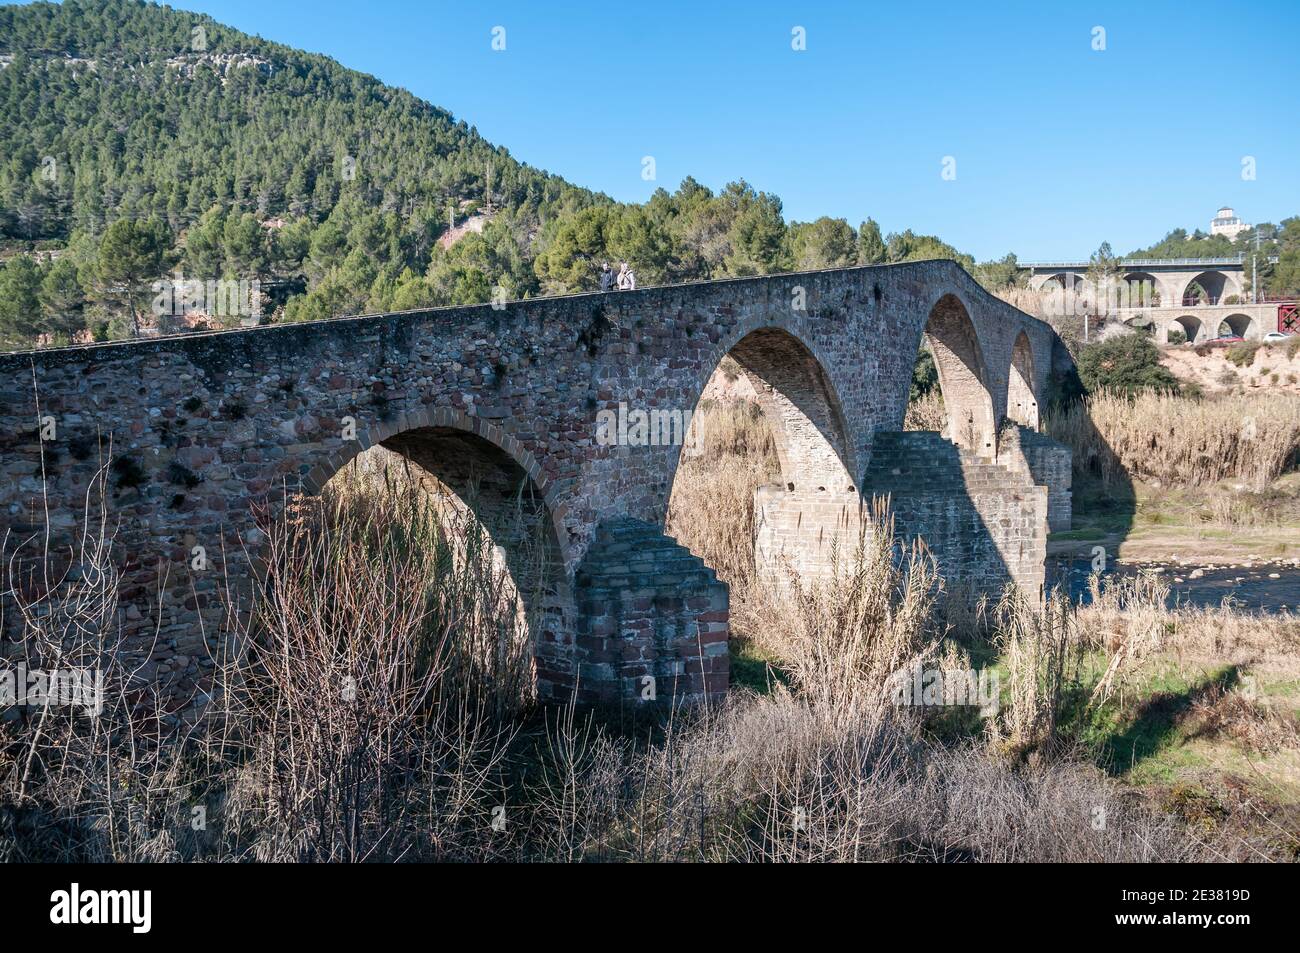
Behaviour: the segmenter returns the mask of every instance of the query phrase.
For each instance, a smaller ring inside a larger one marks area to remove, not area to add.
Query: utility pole
[[[1252,304],[1258,303],[1257,264],[1257,260],[1259,248],[1259,228],[1257,225],[1254,230],[1254,244],[1255,248],[1252,257]]]

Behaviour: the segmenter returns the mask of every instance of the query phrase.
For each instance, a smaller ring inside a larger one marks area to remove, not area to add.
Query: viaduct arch
[[[485,525],[510,552],[509,504],[524,494],[553,555],[552,619],[535,649],[539,698],[635,699],[647,674],[659,680],[659,696],[698,702],[726,691],[729,593],[710,568],[664,532],[669,495],[682,450],[680,441],[598,433],[597,416],[605,413],[689,414],[723,355],[731,354],[749,378],[777,434],[783,482],[760,491],[759,559],[793,560],[803,576],[824,571],[829,538],[854,530],[865,500],[880,492],[893,496],[898,536],[925,539],[949,582],[989,588],[1010,582],[1042,590],[1047,526],[1068,525],[1068,452],[1035,432],[1048,374],[1069,360],[1052,328],[988,294],[952,261],[926,261],[392,314],[0,355],[0,534],[19,550],[48,530],[58,541],[74,538],[87,491],[109,448],[115,461],[108,505],[117,521],[124,652],[143,680],[178,708],[210,677],[202,663],[222,627],[224,581],[255,587],[253,564],[265,537],[257,515],[320,488],[358,453],[378,444],[401,454],[459,492],[475,481]],[[923,334],[930,339],[950,417],[949,435],[901,433],[913,364]],[[192,571],[186,557],[194,540],[219,557],[207,573]],[[42,421],[54,420],[58,437],[42,440]]]

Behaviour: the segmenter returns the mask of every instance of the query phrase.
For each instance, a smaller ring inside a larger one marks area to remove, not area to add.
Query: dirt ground
[[[1161,363],[1180,379],[1197,384],[1207,393],[1246,389],[1273,389],[1293,393],[1300,393],[1300,348],[1295,347],[1293,341],[1262,345],[1255,354],[1251,364],[1239,368],[1227,359],[1228,346],[1202,347],[1203,355],[1190,345],[1171,346],[1163,350]]]

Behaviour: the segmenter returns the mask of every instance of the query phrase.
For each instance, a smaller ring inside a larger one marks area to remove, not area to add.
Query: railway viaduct
[[[1143,301],[1134,300],[1134,304],[1159,302],[1164,308],[1176,308],[1184,306],[1230,304],[1229,298],[1244,303],[1245,258],[1165,259],[1123,259],[1118,262],[1118,276],[1124,284],[1134,288],[1132,294],[1135,299],[1141,294]],[[1028,273],[1029,286],[1036,291],[1054,287],[1069,291],[1087,282],[1089,262],[1026,262],[1021,265]],[[1145,291],[1136,290],[1145,285]]]
[[[113,625],[139,691],[155,693],[176,711],[202,699],[228,624],[256,595],[268,532],[293,497],[316,493],[358,454],[378,444],[403,455],[467,501],[510,564],[529,613],[538,696],[592,701],[640,698],[647,675],[656,678],[658,696],[697,701],[727,690],[728,590],[708,566],[665,533],[665,517],[682,448],[678,439],[601,433],[602,412],[691,413],[724,355],[732,356],[746,375],[774,429],[782,475],[756,494],[755,546],[760,571],[815,579],[855,542],[865,508],[877,494],[890,494],[899,544],[922,537],[948,585],[995,591],[1011,581],[1037,595],[1043,586],[1048,526],[1069,525],[1069,452],[1036,432],[1049,372],[1069,359],[1051,327],[989,295],[952,261],[926,261],[339,319],[0,355],[0,533],[5,549],[4,599],[35,599],[54,612],[60,588],[43,589],[42,558],[87,571],[82,518],[113,529],[111,563],[121,580]],[[913,367],[924,334],[934,352],[949,421],[946,434],[901,432]],[[542,556],[527,567],[512,555],[539,540]],[[20,637],[16,612],[3,613],[10,649]],[[100,473],[104,502],[92,491]]]
[[[1283,314],[1277,301],[1254,302],[1245,294],[1246,257],[1229,258],[1167,259],[1124,259],[1119,261],[1114,284],[1100,291],[1089,286],[1089,262],[1023,262],[1030,289],[1052,294],[1047,300],[1048,313],[1113,315],[1121,324],[1137,327],[1149,327],[1159,343],[1168,344],[1172,333],[1180,334],[1187,343],[1200,343],[1217,338],[1223,330],[1248,340],[1259,340],[1268,332],[1290,330],[1283,326]]]

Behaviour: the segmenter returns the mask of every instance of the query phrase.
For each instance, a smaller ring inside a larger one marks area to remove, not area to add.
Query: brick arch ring
[[[981,335],[980,324],[975,321],[970,301],[967,295],[955,285],[939,288],[925,306],[924,319],[919,329],[917,340],[919,349],[921,339],[925,336],[930,318],[945,298],[954,298],[961,307],[978,350],[979,372],[977,378],[988,400],[988,409],[993,419],[990,423],[995,434],[1006,416],[1006,398],[1004,390],[1005,381],[994,380],[995,370],[989,363],[988,351],[996,351],[997,341],[989,340],[987,335]],[[1023,330],[1023,324],[1017,329]]]
[[[692,386],[693,410],[697,407],[706,386],[723,359],[745,338],[755,331],[769,329],[783,331],[812,355],[821,370],[829,404],[844,441],[844,452],[850,458],[842,463],[855,482],[860,484],[862,476],[859,466],[859,453],[831,373],[832,364],[815,341],[808,320],[800,316],[786,317],[769,310],[765,315],[751,317],[738,322],[717,344],[702,363]],[[669,468],[668,484],[671,489],[680,460],[680,452]]]
[[[512,436],[500,427],[487,420],[453,408],[430,408],[401,415],[390,421],[377,421],[369,426],[358,423],[356,438],[328,455],[325,460],[314,466],[299,480],[300,492],[309,495],[318,494],[333,476],[360,454],[390,438],[411,430],[436,427],[453,429],[475,435],[505,453],[526,473],[541,497],[551,521],[561,559],[566,567],[571,567],[571,548],[562,519],[563,510],[557,501],[554,487],[535,457]]]

